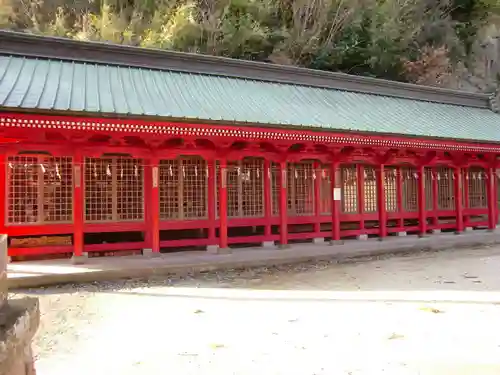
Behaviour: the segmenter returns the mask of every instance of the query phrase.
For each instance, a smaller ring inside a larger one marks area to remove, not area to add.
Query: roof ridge
[[[152,49],[98,42],[87,42],[55,37],[50,37],[10,31],[0,30],[0,54],[22,56],[28,58],[38,58],[68,60],[77,62],[123,66],[222,76],[245,79],[333,89],[408,99],[481,108],[490,108],[490,95],[447,89],[430,87],[334,72],[316,70],[258,62],[156,49]]]

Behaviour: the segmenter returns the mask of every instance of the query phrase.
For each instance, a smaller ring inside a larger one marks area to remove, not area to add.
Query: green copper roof
[[[0,56],[0,108],[4,110],[15,109],[69,111],[96,114],[102,113],[106,114],[167,117],[195,121],[209,120],[268,125],[289,125],[330,130],[392,133],[397,134],[500,142],[500,115],[488,109],[475,108],[343,91],[339,90],[216,76],[73,62],[4,56]]]

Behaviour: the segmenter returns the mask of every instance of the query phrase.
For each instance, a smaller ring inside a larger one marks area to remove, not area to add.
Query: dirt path
[[[290,267],[226,272],[176,280],[133,281],[46,289],[35,292],[41,301],[42,323],[35,344],[38,375],[100,374],[263,374],[395,374],[399,375],[414,374],[470,375],[500,374],[500,247],[484,249],[472,249],[392,258],[342,265],[323,263]]]

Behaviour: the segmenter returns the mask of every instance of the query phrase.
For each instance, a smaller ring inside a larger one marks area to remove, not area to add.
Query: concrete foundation
[[[355,238],[357,238],[357,240],[364,241],[368,240],[368,235],[366,234],[362,234],[364,235],[359,235]]]
[[[268,249],[275,249],[276,247],[275,243],[273,242],[275,241],[269,241],[267,242],[263,242],[261,246],[263,247],[261,248]]]
[[[207,252],[210,254],[231,254],[232,252],[233,251],[229,248],[220,248],[219,246],[215,245],[209,245],[211,246],[207,246]]]
[[[313,241],[314,244],[321,245],[325,244],[325,239],[323,238],[314,238]]]
[[[31,298],[11,300],[7,300],[7,276],[6,272],[7,258],[7,235],[1,235],[0,238],[0,375],[35,375],[34,361],[31,349],[31,342],[36,331],[38,329],[40,316],[38,300]]]
[[[77,256],[73,255],[71,259],[72,264],[77,265],[83,264],[87,262],[88,258],[88,253],[84,252],[81,256]]]

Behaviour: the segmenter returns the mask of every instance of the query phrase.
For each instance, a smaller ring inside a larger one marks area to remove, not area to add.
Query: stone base
[[[432,234],[436,235],[441,234],[441,230],[439,229],[433,229],[432,232]]]
[[[466,227],[465,230],[465,232],[469,232],[469,233],[474,231],[474,228],[472,227]]]
[[[397,232],[396,235],[398,237],[405,237],[407,236],[407,232]]]
[[[38,328],[40,316],[38,300],[30,298],[15,300],[10,300],[7,306],[0,310],[0,317],[4,317],[4,323],[2,327],[2,333],[0,336],[0,348],[2,349],[0,355],[0,374],[17,375],[35,375],[34,362],[31,349],[31,341]]]
[[[281,250],[289,249],[290,247],[290,245],[288,244],[278,244],[277,248]]]
[[[325,239],[323,238],[314,238],[313,241],[314,244],[321,245],[325,244]]]
[[[150,258],[162,256],[160,252],[155,252],[151,249],[143,249],[142,252],[142,256]]]
[[[364,241],[368,240],[368,235],[366,234],[361,234],[363,235],[359,235],[355,238],[357,238],[357,240]]]
[[[261,244],[262,248],[267,249],[276,249],[276,245],[275,245],[274,241],[266,241]]]
[[[88,259],[88,253],[84,252],[81,256],[77,256],[73,255],[71,259],[72,264],[76,265],[85,264]]]
[[[220,254],[231,254],[232,252],[233,251],[229,248],[221,248],[217,245],[211,245],[207,246],[206,250],[208,253],[217,255]]]
[[[344,241],[342,240],[330,240],[329,244],[332,246],[343,245],[344,243]]]

